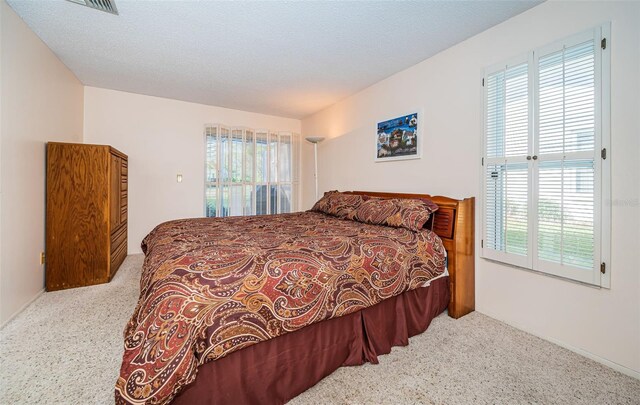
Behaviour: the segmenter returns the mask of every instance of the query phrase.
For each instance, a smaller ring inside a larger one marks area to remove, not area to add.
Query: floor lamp
[[[318,184],[318,163],[317,151],[318,143],[322,142],[326,138],[317,136],[305,137],[308,142],[313,143],[314,147],[314,163],[315,167],[314,171],[315,187],[315,201],[318,201],[319,197]]]

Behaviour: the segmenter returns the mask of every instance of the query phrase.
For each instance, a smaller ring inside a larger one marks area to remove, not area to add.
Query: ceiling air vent
[[[86,6],[92,8],[113,14],[118,15],[117,9],[113,0],[68,0],[68,1]]]

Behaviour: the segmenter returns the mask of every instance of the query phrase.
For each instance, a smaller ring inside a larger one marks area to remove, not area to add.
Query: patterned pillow
[[[344,219],[351,218],[355,215],[355,210],[365,201],[366,197],[358,195],[347,194],[336,191],[330,191],[325,193],[321,199],[317,201],[311,210],[314,211],[321,212]]]
[[[395,227],[401,227],[416,231],[420,230],[428,220],[431,214],[437,210],[438,206],[430,200],[424,199],[406,199],[394,198],[388,199],[371,197],[360,205],[356,211],[353,219],[360,222],[377,225],[383,225]]]

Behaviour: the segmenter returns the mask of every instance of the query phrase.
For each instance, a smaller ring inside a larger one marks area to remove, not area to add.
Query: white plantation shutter
[[[482,249],[483,257],[592,284],[609,286],[609,276],[602,264],[609,258],[609,208],[603,205],[604,196],[609,195],[609,160],[603,159],[603,150],[608,144],[608,108],[609,56],[603,52],[603,29],[607,35],[610,27],[605,25],[532,52],[515,63],[489,68],[485,75],[485,114],[483,172],[484,213]]]
[[[243,128],[231,128],[220,125],[209,125],[205,127],[206,161],[205,172],[205,215],[211,217],[271,214],[292,212],[298,209],[298,184],[299,134],[284,132],[272,133],[268,131]]]
[[[486,104],[484,176],[485,209],[484,228],[485,232],[483,245],[485,257],[491,258],[520,266],[530,266],[529,232],[529,189],[530,179],[528,163],[526,159],[530,147],[529,64],[526,60],[514,64],[498,67],[488,74],[486,80]]]
[[[573,267],[577,269],[591,270],[594,266],[595,251],[594,218],[595,212],[594,187],[594,159],[578,160],[541,161],[538,166],[538,236],[537,240],[538,250],[538,266],[542,269],[553,269],[557,272],[558,268],[550,263]],[[590,276],[590,272],[584,272],[585,276]]]
[[[596,235],[600,200],[600,184],[596,181],[601,159],[597,138],[599,125],[596,113],[596,101],[600,74],[596,60],[597,52],[600,47],[600,35],[592,30],[535,52],[534,61],[538,74],[536,98],[537,136],[535,140],[535,153],[538,162],[534,167],[534,175],[537,180],[537,254],[534,260],[534,267],[539,270],[590,283],[599,283],[600,276],[599,247]]]

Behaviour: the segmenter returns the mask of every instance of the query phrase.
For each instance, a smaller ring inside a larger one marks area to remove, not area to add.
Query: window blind
[[[537,249],[536,266],[554,273],[586,282],[592,282],[600,264],[596,262],[596,206],[599,195],[595,174],[600,157],[596,150],[596,42],[593,34],[587,34],[587,38],[576,37],[573,41],[566,41],[557,49],[542,50],[536,57],[538,76],[537,108],[538,128],[536,142],[536,153],[539,163],[534,166],[538,192],[537,205]]]
[[[529,113],[529,80],[528,63],[524,62],[509,66],[505,66],[488,75],[486,82],[486,124],[484,188],[485,198],[485,235],[484,246],[491,251],[490,257],[518,265],[527,265],[529,246],[528,238],[529,224],[529,172],[526,158],[529,147],[530,130]]]
[[[229,216],[274,214],[292,212],[297,209],[297,197],[299,180],[298,173],[299,134],[284,132],[274,132],[244,128],[232,128],[221,125],[207,125],[205,129],[206,156],[205,203],[205,215],[211,217],[224,217]]]
[[[603,82],[608,92],[609,57],[604,57],[603,30],[609,31],[607,24],[533,51],[509,64],[498,65],[485,71],[485,116],[483,170],[483,230],[482,251],[483,257],[592,284],[609,285],[603,261],[610,241],[602,237],[603,223],[608,224],[608,208],[603,206],[603,189],[609,190],[608,178],[602,174],[609,172],[609,162],[603,159],[602,148],[608,144],[608,132],[603,131],[603,121],[608,120],[608,97],[603,97]]]

